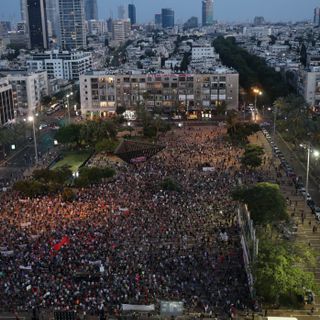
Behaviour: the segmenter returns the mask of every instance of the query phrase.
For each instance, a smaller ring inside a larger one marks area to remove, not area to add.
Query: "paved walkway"
[[[285,174],[284,170],[280,170],[281,177],[276,177],[276,173],[275,168],[279,166],[280,162],[278,158],[272,156],[272,150],[270,145],[262,133],[262,131],[250,138],[250,142],[264,147],[267,159],[265,164],[265,169],[269,168],[271,173],[270,178],[277,181],[283,194],[288,200],[288,212],[298,226],[298,231],[296,237],[297,242],[309,245],[314,248],[317,254],[317,264],[316,268],[309,268],[306,270],[314,272],[318,285],[320,285],[320,228],[319,223],[315,218],[310,209],[306,204],[304,199],[300,193],[297,193],[295,188],[290,179]],[[320,298],[316,297],[315,302],[315,312],[311,315],[310,309],[312,306],[306,306],[304,310],[292,310],[288,309],[276,310],[268,310],[268,316],[292,316],[302,320],[307,320],[320,319]],[[291,162],[291,158],[286,158],[287,155],[280,144],[278,144],[279,149],[281,149],[289,164],[295,169]],[[318,230],[314,233],[313,228],[315,225]],[[302,211],[303,213],[304,219],[302,219]]]

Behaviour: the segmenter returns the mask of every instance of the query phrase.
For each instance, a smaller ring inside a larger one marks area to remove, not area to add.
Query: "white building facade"
[[[239,81],[239,74],[235,71],[224,68],[209,74],[176,74],[166,70],[162,73],[156,74],[142,73],[136,70],[126,74],[121,73],[113,74],[104,71],[92,72],[80,76],[80,85],[81,107],[82,115],[92,117],[103,117],[115,112],[117,107],[123,107],[126,109],[135,109],[138,105],[142,103],[151,111],[159,108],[165,112],[173,112],[178,110],[191,111],[213,111],[219,105],[225,102],[227,109],[238,109]]]
[[[92,54],[89,52],[83,52],[79,51],[75,52],[64,51],[60,52],[55,50],[53,51],[47,51],[43,53],[35,54],[27,61],[27,66],[30,71],[47,71],[49,79],[50,78],[69,80],[79,80],[79,76],[83,74],[92,69]]]
[[[41,107],[41,100],[44,96],[48,95],[48,79],[46,70],[41,72],[33,73],[13,73],[7,75],[7,79],[12,86],[13,94],[13,98],[15,111],[18,117],[32,115],[37,109]]]

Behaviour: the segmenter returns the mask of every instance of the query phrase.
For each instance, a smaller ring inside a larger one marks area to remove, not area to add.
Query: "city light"
[[[28,120],[29,122],[33,122],[34,121],[34,117],[32,116],[28,116]]]

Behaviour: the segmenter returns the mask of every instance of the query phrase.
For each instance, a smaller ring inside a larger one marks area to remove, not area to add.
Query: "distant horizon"
[[[214,20],[219,22],[230,23],[248,23],[252,22],[255,16],[263,16],[266,21],[274,23],[279,22],[289,22],[312,21],[313,17],[313,11],[315,7],[320,7],[320,0],[309,0],[307,5],[300,0],[241,0],[241,4],[238,0],[214,0]],[[132,1],[124,0],[98,0],[98,5],[99,19],[103,20],[110,17],[117,18],[117,7],[123,4],[126,8],[129,3],[135,3],[137,10],[137,23],[148,23],[154,21],[154,14],[160,12],[161,8],[169,7],[175,11],[175,19],[177,24],[181,24],[192,16],[198,17],[201,23],[201,0],[136,0]],[[0,15],[0,20],[7,20],[12,22],[16,22],[20,21],[20,0],[0,0],[3,6]],[[191,4],[186,5],[186,1],[192,1]]]

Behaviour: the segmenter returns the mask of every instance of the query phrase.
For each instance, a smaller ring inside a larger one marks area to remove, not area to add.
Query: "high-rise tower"
[[[168,8],[164,8],[161,13],[162,17],[162,27],[165,28],[173,28],[174,26],[174,12],[173,10]]]
[[[83,0],[59,0],[60,29],[61,45],[62,48],[67,50],[81,48],[86,48],[85,20],[84,13],[84,4]]]
[[[318,7],[314,9],[314,25],[316,26],[320,26],[320,8]]]
[[[136,8],[134,4],[129,4],[128,7],[128,18],[130,19],[131,25],[135,25],[136,23]]]
[[[59,39],[60,37],[60,23],[58,5],[58,0],[46,0],[46,8],[48,24],[50,24],[51,28],[51,33],[49,33],[49,37],[54,37],[52,38]]]
[[[98,20],[98,13],[97,0],[85,0],[85,16],[86,20]]]
[[[26,7],[27,21],[29,36],[30,48],[34,49],[38,48],[39,49],[48,49],[48,39],[47,20],[46,9],[44,0],[26,0]]]
[[[212,25],[213,23],[213,0],[202,0],[202,25],[205,26]]]

